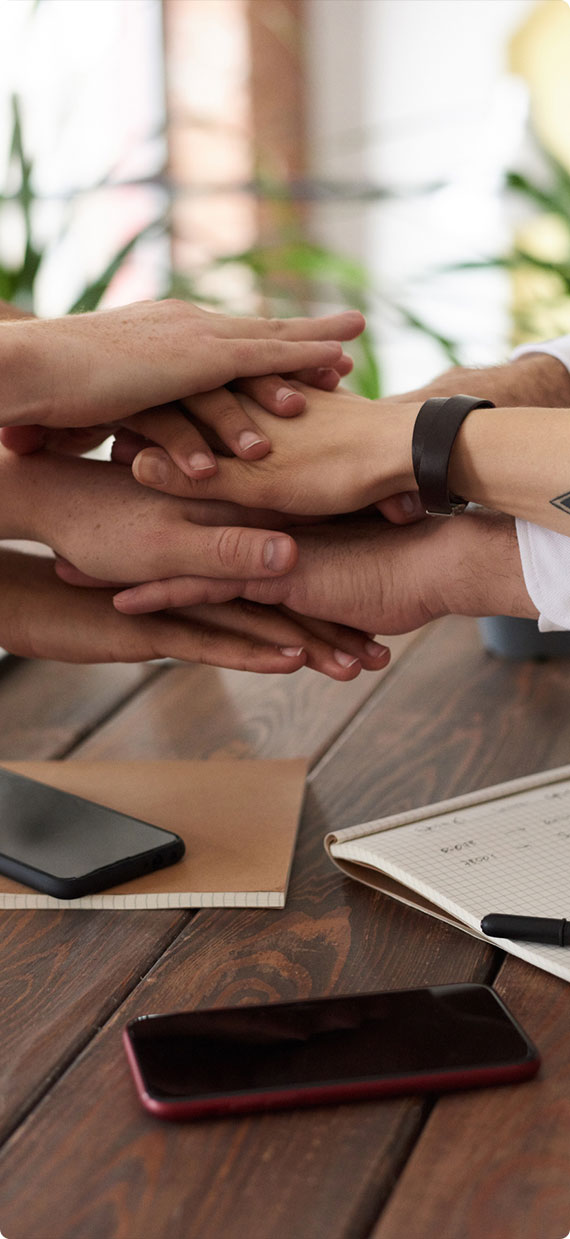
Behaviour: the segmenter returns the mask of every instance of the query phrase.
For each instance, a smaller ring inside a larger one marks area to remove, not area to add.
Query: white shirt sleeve
[[[544,632],[570,629],[570,530],[568,535],[552,531],[523,520],[516,519],[516,528],[524,578],[529,595],[540,613],[538,624],[539,630]],[[529,343],[518,347],[511,355],[512,361],[530,353],[545,353],[557,358],[570,373],[570,334],[559,338],[539,343]]]

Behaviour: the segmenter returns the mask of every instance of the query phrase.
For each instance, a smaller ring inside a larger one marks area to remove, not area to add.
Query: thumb
[[[380,501],[376,505],[387,521],[396,524],[410,524],[426,518],[426,512],[417,491],[398,493]]]
[[[8,426],[0,429],[0,441],[4,447],[16,454],[29,454],[44,448],[49,431],[40,425],[27,425],[25,426]]]

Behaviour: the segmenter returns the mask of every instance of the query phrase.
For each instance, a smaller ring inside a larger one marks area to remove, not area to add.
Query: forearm
[[[451,491],[470,501],[529,521],[561,533],[570,534],[570,509],[562,501],[567,494],[570,502],[570,410],[559,408],[524,408],[475,409],[465,420],[458,434],[451,456],[449,472],[449,486]]]
[[[488,368],[473,368],[455,367],[445,372],[423,387],[388,399],[400,403],[426,399],[437,396],[450,396],[461,393],[487,398],[500,407],[527,406],[570,407],[570,375],[561,361],[546,354],[524,355],[515,361]]]
[[[528,593],[524,578],[514,519],[501,513],[485,511],[468,513],[460,519],[438,523],[439,533],[437,548],[440,570],[434,573],[433,587],[439,600],[435,613],[475,616],[502,615],[534,619],[538,618],[538,612]]]
[[[43,497],[40,503],[41,477],[37,460],[30,466],[30,458],[16,456],[0,446],[0,539],[21,539],[42,541],[41,530],[41,510],[43,506]]]
[[[402,633],[419,628],[427,622],[449,614],[476,616],[503,614],[535,619],[538,613],[527,592],[513,519],[498,513],[476,512],[452,521],[419,522],[405,529],[370,520],[296,530],[300,558],[295,568],[281,580],[240,583],[240,595],[259,602],[283,604],[302,615],[349,624],[386,635]]]
[[[0,299],[0,321],[7,321],[21,319],[28,319],[36,317],[31,313],[23,310],[14,304]]]

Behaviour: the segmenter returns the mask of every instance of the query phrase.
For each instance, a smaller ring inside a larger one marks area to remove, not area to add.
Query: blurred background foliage
[[[436,342],[447,364],[458,364],[461,341],[448,338],[401,300],[374,286],[365,267],[353,258],[310,241],[301,233],[294,205],[295,191],[286,185],[260,185],[255,189],[261,201],[280,204],[280,235],[277,243],[255,245],[243,251],[213,258],[189,276],[169,266],[160,295],[193,300],[218,311],[227,308],[223,297],[207,292],[209,276],[227,265],[247,272],[263,314],[291,315],[310,312],[314,306],[347,305],[375,315],[376,321],[398,321]],[[431,275],[496,268],[511,273],[513,337],[518,340],[570,332],[570,174],[564,164],[534,138],[536,174],[508,170],[503,189],[528,208],[528,221],[515,232],[513,244],[503,252],[434,269]],[[0,194],[0,238],[3,211],[18,212],[24,242],[19,261],[10,260],[0,244],[0,298],[33,313],[36,309],[36,289],[42,266],[62,235],[39,239],[36,222],[39,199],[35,192],[33,161],[27,156],[19,102],[15,96],[12,101],[12,130],[5,184],[11,187]],[[139,244],[152,233],[168,236],[177,189],[162,176],[152,178],[165,192],[166,207],[116,251],[68,307],[68,313],[96,310],[115,276]],[[383,394],[379,361],[368,331],[351,348],[356,362],[350,385],[363,396],[375,397]],[[74,211],[74,195],[70,194],[63,228],[69,227]],[[377,198],[399,197],[395,192],[379,188]],[[422,187],[420,193],[437,192],[441,185]],[[110,176],[94,189],[116,184]],[[429,282],[430,272],[421,279]]]

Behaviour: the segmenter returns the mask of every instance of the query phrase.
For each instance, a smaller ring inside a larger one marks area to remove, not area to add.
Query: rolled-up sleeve
[[[538,628],[543,632],[570,630],[570,530],[568,535],[549,530],[527,521],[516,519],[516,529],[525,583],[529,594],[539,612]],[[524,344],[516,349],[511,356],[511,361],[532,353],[545,353],[557,358],[570,373],[570,334],[544,342]]]

